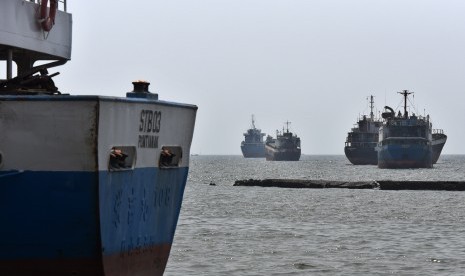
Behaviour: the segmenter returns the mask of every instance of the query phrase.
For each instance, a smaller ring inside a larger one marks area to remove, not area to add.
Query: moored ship
[[[254,117],[252,114],[252,123],[251,128],[247,130],[247,132],[243,134],[244,136],[244,141],[241,142],[241,149],[242,153],[245,158],[261,158],[265,157],[265,142],[262,140],[266,133],[262,133],[260,129],[256,128],[255,123]]]
[[[159,100],[157,94],[149,92],[148,82],[134,82],[134,89],[124,97],[63,95],[55,85],[47,70],[71,60],[71,14],[66,11],[66,1],[44,1],[2,0],[0,4],[0,59],[7,64],[6,77],[0,81],[0,221],[0,275],[127,275],[161,275],[166,267],[182,202],[189,166],[190,149],[197,107],[192,105]],[[42,65],[33,66],[36,61]]]
[[[374,117],[373,108],[373,96],[371,96],[370,105],[371,111],[369,117],[365,115],[357,122],[357,126],[351,129],[347,136],[344,149],[345,155],[352,164],[357,165],[378,165],[378,155],[376,148],[379,138],[379,128],[382,124],[382,120]],[[433,129],[432,140],[432,160],[433,164],[437,163],[443,148],[447,140],[447,136],[442,129]]]
[[[373,96],[370,96],[370,116],[363,115],[361,119],[358,119],[357,126],[351,129],[347,136],[344,149],[345,155],[352,164],[357,165],[377,165],[378,161],[378,154],[375,149],[378,142],[379,127],[382,125],[382,120],[375,118],[373,111],[374,107],[374,103]]]
[[[404,98],[404,110],[403,114],[399,111],[397,116],[392,108],[388,106],[384,107],[387,111],[382,114],[383,119],[385,120],[379,130],[379,142],[377,146],[378,156],[378,168],[432,168],[433,164],[432,159],[432,125],[428,116],[424,117],[413,114],[409,115],[407,108],[408,95],[414,93],[404,89],[401,93]]]
[[[289,123],[291,122],[286,122],[286,129],[283,128],[282,132],[277,131],[275,139],[270,136],[267,137],[265,144],[265,154],[266,160],[271,161],[299,161],[301,154],[301,142],[299,137],[291,132],[289,132]]]

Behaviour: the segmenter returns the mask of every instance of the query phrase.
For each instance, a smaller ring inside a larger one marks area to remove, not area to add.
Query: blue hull
[[[0,219],[2,223],[0,230],[0,275],[162,275],[167,262],[181,206],[188,171],[186,167],[162,169],[148,168],[114,172],[61,172],[3,171],[0,175]]]
[[[386,145],[382,146],[378,152],[378,167],[381,168],[432,168],[432,150],[431,146],[425,145],[412,144],[406,145],[400,145],[396,144],[394,145]]]
[[[251,144],[243,144],[241,145],[241,149],[242,153],[245,158],[264,158],[265,156],[265,144],[263,143],[255,143]]]

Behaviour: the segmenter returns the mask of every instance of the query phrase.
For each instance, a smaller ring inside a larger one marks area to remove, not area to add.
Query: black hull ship
[[[385,107],[386,112],[381,115],[385,120],[379,131],[379,142],[377,147],[378,155],[378,168],[432,168],[433,164],[432,155],[433,157],[432,144],[432,124],[428,114],[426,117],[418,116],[414,114],[410,115],[407,110],[408,95],[414,93],[404,89],[400,94],[404,97],[404,110],[403,114],[399,111],[397,116],[392,108],[388,106]]]
[[[363,115],[362,119],[359,120],[356,127],[351,129],[347,136],[344,149],[345,154],[349,161],[354,165],[378,165],[378,152],[376,151],[376,147],[379,137],[379,128],[382,124],[382,120],[374,118],[373,109],[373,96],[371,96],[370,106],[371,108],[370,116]],[[442,129],[433,129],[432,140],[432,162],[433,164],[437,163],[443,148],[447,140],[447,136]]]
[[[287,122],[287,128],[281,132],[277,131],[276,140],[270,136],[267,137],[265,145],[265,154],[266,160],[271,161],[299,161],[301,154],[301,149],[300,138],[296,135],[289,131],[288,126],[290,122]]]
[[[378,161],[377,151],[375,149],[378,139],[379,128],[382,124],[381,120],[375,118],[373,111],[374,105],[373,96],[370,96],[370,107],[371,111],[369,117],[363,115],[361,119],[358,119],[357,126],[351,129],[346,139],[344,150],[346,156],[351,163],[355,165],[377,165]]]
[[[251,128],[247,130],[247,132],[243,134],[244,136],[244,141],[241,142],[241,149],[242,153],[245,158],[261,158],[265,157],[265,144],[262,138],[266,135],[259,130],[261,129],[256,128],[254,118],[252,114],[252,124]]]

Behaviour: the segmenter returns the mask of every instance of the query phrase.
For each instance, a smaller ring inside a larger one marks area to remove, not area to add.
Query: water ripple
[[[465,156],[446,156],[442,157],[433,169],[397,170],[382,170],[372,166],[355,166],[348,164],[344,156],[303,156],[303,160],[298,162],[269,162],[259,159],[244,159],[239,156],[196,156],[191,159],[191,167],[178,226],[165,275],[372,275],[465,275],[465,238],[460,234],[465,232],[465,192],[433,191],[401,191],[322,189],[293,189],[250,187],[233,187],[235,179],[288,178],[346,180],[367,180],[378,179],[401,180],[465,180]],[[209,182],[215,182],[217,186],[209,186]]]

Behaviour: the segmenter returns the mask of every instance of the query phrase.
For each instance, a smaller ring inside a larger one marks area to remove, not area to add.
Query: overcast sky
[[[378,112],[387,104],[397,110],[402,99],[397,92],[406,89],[414,91],[417,114],[430,114],[434,128],[443,128],[448,137],[443,154],[465,154],[465,0],[209,0],[137,0],[133,1],[68,1],[68,11],[73,14],[73,45],[72,60],[57,70],[62,73],[54,79],[60,91],[75,94],[96,94],[123,96],[132,89],[132,81],[142,79],[151,82],[151,91],[158,93],[160,99],[195,104],[199,107],[191,152],[201,154],[239,154],[243,134],[250,126],[251,115],[255,114],[257,126],[265,133],[274,134],[288,119],[291,123],[291,130],[301,137],[303,154],[344,154],[343,148],[347,133],[362,113],[369,113],[367,96],[374,95]]]

